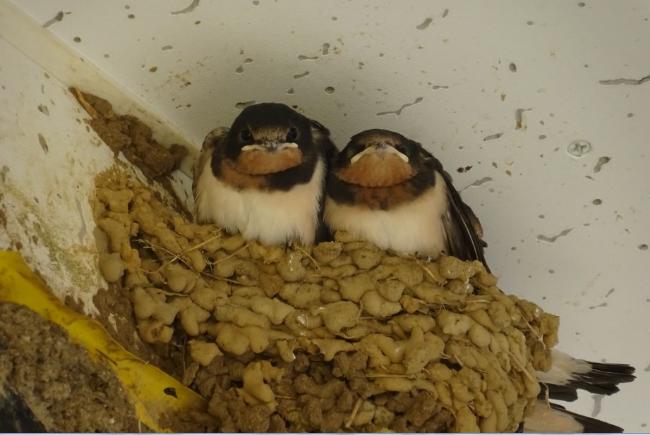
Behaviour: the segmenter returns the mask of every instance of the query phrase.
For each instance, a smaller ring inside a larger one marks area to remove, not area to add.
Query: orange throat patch
[[[399,156],[393,154],[381,156],[376,154],[368,154],[363,156],[357,161],[349,166],[339,170],[336,174],[339,179],[348,183],[365,187],[390,187],[404,182],[413,177],[416,173],[410,165],[402,160]]]
[[[267,175],[283,171],[297,166],[301,164],[303,160],[302,152],[297,148],[290,148],[272,152],[257,149],[241,152],[235,163],[236,170],[245,174],[252,175]]]

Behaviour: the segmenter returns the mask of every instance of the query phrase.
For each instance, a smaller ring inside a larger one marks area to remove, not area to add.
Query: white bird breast
[[[236,189],[217,179],[213,174],[211,168],[211,159],[207,159],[197,182],[196,209],[198,222],[213,222],[230,232],[240,232],[244,238],[258,240],[263,243],[272,245],[284,243],[291,240],[298,240],[305,244],[313,244],[318,221],[318,214],[324,181],[325,173],[324,163],[319,159],[309,182],[297,185],[286,191],[263,191],[255,189]]]

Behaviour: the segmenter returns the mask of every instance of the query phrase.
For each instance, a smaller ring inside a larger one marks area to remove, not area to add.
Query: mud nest
[[[339,231],[334,241],[312,246],[266,246],[226,233],[215,226],[192,224],[134,178],[113,169],[97,178],[95,217],[99,229],[100,268],[106,280],[128,289],[141,339],[149,343],[168,343],[179,331],[187,337],[184,382],[209,400],[209,412],[218,420],[220,431],[276,432],[291,431],[503,432],[515,430],[540,391],[535,371],[549,369],[551,347],[557,343],[558,318],[543,311],[533,303],[503,293],[482,264],[444,256],[434,261],[387,252]]]

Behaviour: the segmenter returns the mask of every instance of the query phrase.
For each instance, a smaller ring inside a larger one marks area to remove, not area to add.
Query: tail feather
[[[552,354],[552,366],[549,371],[537,373],[540,382],[548,385],[549,396],[554,399],[573,401],[577,398],[577,389],[585,390],[595,394],[611,395],[619,391],[619,384],[633,381],[636,377],[634,376],[635,368],[626,364],[617,364],[597,363],[573,358],[566,354],[554,350]],[[575,390],[574,394],[569,390]]]
[[[566,402],[572,402],[577,400],[578,396],[577,389],[573,386],[569,386],[567,385],[563,386],[547,384],[540,384],[541,390],[538,398],[543,399],[547,398],[547,393],[549,399],[560,400]]]
[[[615,425],[589,417],[580,415],[569,411],[559,405],[538,400],[527,415],[524,422],[524,432],[531,433],[622,433],[623,429]]]

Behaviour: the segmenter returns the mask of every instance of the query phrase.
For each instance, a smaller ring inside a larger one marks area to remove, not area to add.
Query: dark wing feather
[[[323,218],[326,186],[327,176],[335,158],[338,154],[338,150],[331,139],[329,130],[317,121],[311,120],[312,126],[312,135],[314,143],[318,148],[322,156],[325,163],[325,174],[321,188],[321,195],[318,216],[318,226],[316,232],[315,243],[332,240],[332,235],[330,230],[325,223]]]
[[[430,167],[441,175],[446,185],[446,192],[448,205],[446,213],[442,217],[442,221],[446,237],[447,245],[447,254],[465,260],[477,260],[483,263],[488,271],[490,270],[485,259],[483,249],[486,245],[482,239],[483,233],[481,225],[473,210],[466,204],[462,200],[458,191],[454,188],[451,176],[444,170],[441,163],[423,148],[422,149],[429,167]]]
[[[192,190],[194,200],[197,196],[197,189],[196,189],[199,177],[206,163],[212,156],[215,147],[225,136],[228,132],[229,129],[224,127],[219,127],[210,132],[203,141],[202,148],[194,164]]]

